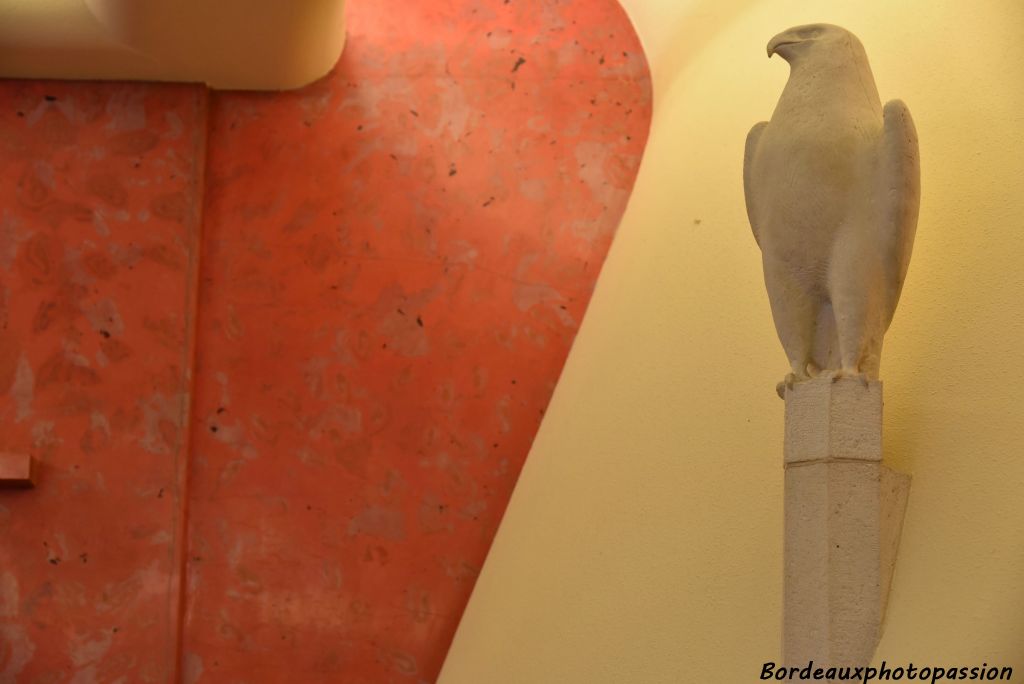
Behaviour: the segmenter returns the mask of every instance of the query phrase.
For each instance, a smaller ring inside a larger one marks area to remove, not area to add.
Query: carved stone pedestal
[[[866,385],[855,379],[818,379],[798,384],[786,391],[785,443],[784,448],[785,482],[784,600],[783,661],[787,667],[805,667],[810,660],[822,668],[869,665],[875,651],[881,631],[911,477],[893,471],[882,464],[882,384],[876,380]]]

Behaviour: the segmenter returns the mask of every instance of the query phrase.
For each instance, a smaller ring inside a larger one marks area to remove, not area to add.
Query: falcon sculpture
[[[907,272],[917,223],[920,190],[917,134],[906,104],[895,99],[882,106],[862,43],[849,31],[830,24],[810,24],[789,29],[772,38],[767,47],[768,57],[777,54],[790,64],[790,76],[769,122],[756,123],[747,136],[744,161],[744,184],[747,214],[761,252],[765,281],[776,329],[792,369],[777,389],[781,397],[791,384],[824,374],[833,378],[877,379],[883,338],[893,316]]]

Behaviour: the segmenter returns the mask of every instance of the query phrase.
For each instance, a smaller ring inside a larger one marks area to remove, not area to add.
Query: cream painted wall
[[[914,477],[880,659],[952,666],[1001,663],[1024,675],[1024,40],[1024,4],[1018,0],[821,0],[624,0],[649,53],[655,78],[655,119],[637,185],[577,340],[442,672],[441,684],[756,682],[763,662],[778,659],[781,621],[782,405],[772,390],[787,368],[772,325],[757,250],[745,218],[741,179],[742,149],[750,125],[769,116],[789,72],[784,62],[764,58],[770,36],[794,24],[828,20],[854,30],[866,46],[883,100],[900,97],[913,112],[921,141],[923,200],[916,245],[904,294],[883,353],[886,460]]]
[[[296,2],[265,0],[0,0],[0,77],[141,80],[200,82],[224,89],[284,89],[302,86],[326,74],[339,59],[345,40],[344,0],[303,0]]]

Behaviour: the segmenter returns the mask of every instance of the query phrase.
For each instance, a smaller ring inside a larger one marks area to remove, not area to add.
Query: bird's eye
[[[814,38],[818,37],[822,31],[820,27],[806,27],[798,30],[798,36],[803,39],[807,39]]]

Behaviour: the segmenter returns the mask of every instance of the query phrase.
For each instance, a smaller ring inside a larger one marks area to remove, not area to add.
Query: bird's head
[[[797,61],[812,53],[819,52],[823,48],[830,49],[842,44],[860,43],[849,31],[838,26],[821,23],[793,27],[782,32],[772,38],[767,45],[767,52],[769,59],[773,54],[777,54],[792,65]]]

